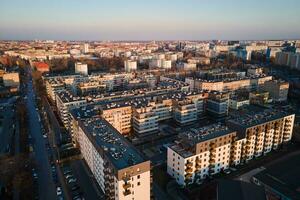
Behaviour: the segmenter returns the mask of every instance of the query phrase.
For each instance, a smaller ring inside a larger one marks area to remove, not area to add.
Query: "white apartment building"
[[[178,142],[168,147],[167,154],[167,172],[176,180],[178,184],[184,186],[192,183],[197,180],[205,179],[207,176],[215,174],[227,169],[230,165],[230,152],[231,144],[234,139],[236,132],[230,130],[225,126],[218,124],[215,124],[197,129],[191,129],[188,131],[180,133]]]
[[[125,62],[124,60],[124,65],[126,73],[127,72],[131,72],[137,70],[137,61],[130,60],[126,60]]]
[[[167,69],[171,69],[172,65],[172,61],[171,60],[167,60],[163,59],[162,61],[161,59],[161,68]]]
[[[83,63],[78,62],[76,63],[75,64],[75,73],[77,74],[88,75],[88,66],[87,64],[83,64]]]
[[[82,154],[82,155],[100,187],[105,195],[105,199],[124,200],[141,199],[150,200],[151,183],[150,166],[150,161],[145,159],[131,144],[127,142],[125,138],[105,120],[98,118],[87,118],[85,119],[78,119],[75,130],[76,140]]]
[[[87,54],[85,53],[89,53],[89,44],[88,43],[84,43],[82,46],[82,53]]]
[[[167,172],[176,180],[178,184],[185,186],[199,180],[204,179],[209,176],[223,171],[231,166],[235,166],[247,162],[255,157],[263,156],[273,149],[278,149],[280,145],[283,145],[291,140],[295,115],[281,110],[268,109],[263,111],[253,110],[250,107],[250,112],[234,119],[228,121],[227,126],[219,124],[215,124],[199,128],[193,128],[178,135],[178,140],[173,144],[168,147],[167,154]]]

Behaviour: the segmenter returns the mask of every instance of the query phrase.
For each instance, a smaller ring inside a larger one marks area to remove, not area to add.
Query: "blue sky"
[[[0,0],[0,39],[47,39],[70,40],[178,40],[186,39],[195,40],[220,39],[277,39],[300,38],[300,0],[171,0],[96,0]]]

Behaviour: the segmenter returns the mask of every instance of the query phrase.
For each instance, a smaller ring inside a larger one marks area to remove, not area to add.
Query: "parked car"
[[[57,187],[56,190],[57,196],[61,195],[62,193],[61,187]]]

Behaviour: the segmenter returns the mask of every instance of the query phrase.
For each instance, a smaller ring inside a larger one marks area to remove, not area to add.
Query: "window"
[[[138,182],[137,185],[140,186],[140,182]]]
[[[140,179],[140,175],[138,175],[137,178]]]

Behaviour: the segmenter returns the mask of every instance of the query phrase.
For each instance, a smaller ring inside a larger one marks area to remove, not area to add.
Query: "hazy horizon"
[[[37,1],[31,0],[5,0],[0,3],[0,23],[1,27],[0,40],[55,40],[78,41],[141,41],[200,40],[269,40],[296,39],[300,38],[300,12],[298,12],[300,1],[294,0],[265,0],[261,1],[257,0],[250,1],[230,0],[226,1],[216,0],[211,1],[205,0],[198,1],[194,0],[182,1],[178,0],[170,1],[162,1],[156,0],[144,2],[136,0],[119,1],[115,0],[111,1],[81,0],[41,0]]]

